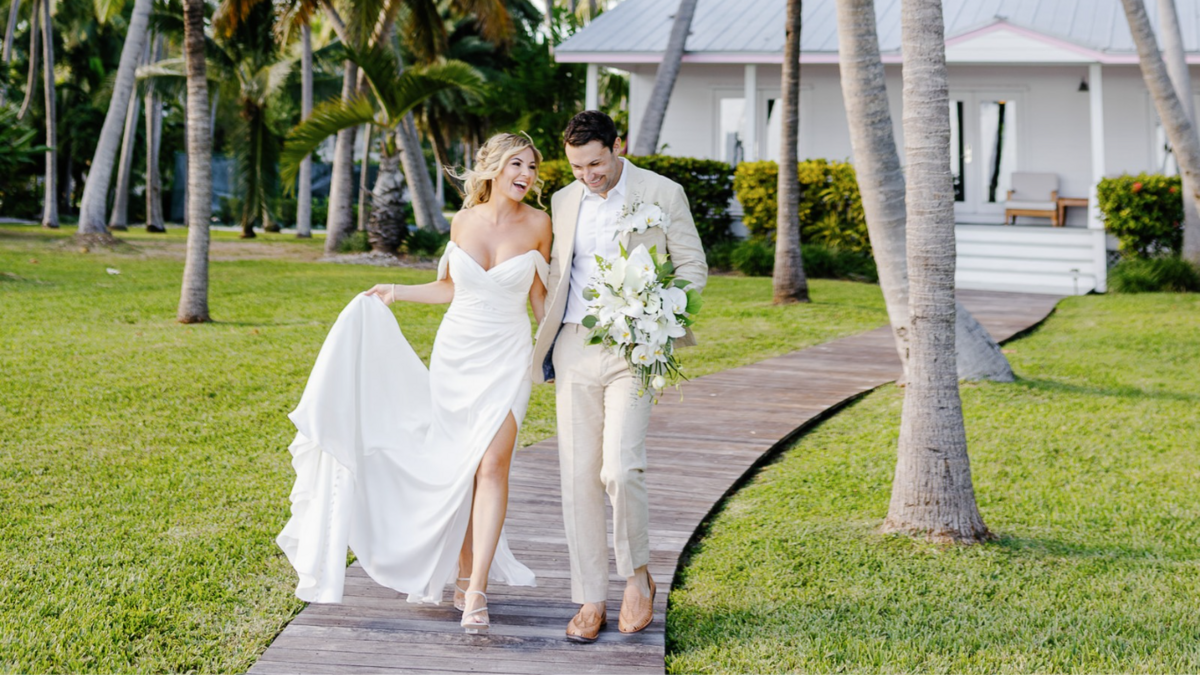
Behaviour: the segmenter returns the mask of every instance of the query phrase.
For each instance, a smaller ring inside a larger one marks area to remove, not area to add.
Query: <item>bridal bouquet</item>
[[[702,304],[699,291],[683,289],[689,283],[674,276],[674,268],[667,255],[639,244],[632,252],[621,247],[620,256],[609,261],[597,255],[597,270],[584,294],[590,305],[582,324],[590,329],[589,344],[602,344],[622,355],[640,384],[639,396],[650,390],[655,397],[669,384],[676,384],[682,376],[673,348],[674,339],[683,336]]]

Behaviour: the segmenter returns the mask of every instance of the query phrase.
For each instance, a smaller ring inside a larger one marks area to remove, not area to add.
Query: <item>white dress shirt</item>
[[[603,197],[586,189],[579,208],[564,323],[581,323],[586,315],[588,302],[583,298],[583,290],[589,286],[596,269],[596,255],[609,259],[619,256],[620,250],[617,237],[619,216],[624,206],[629,163],[621,157],[622,166],[621,175],[616,185]]]

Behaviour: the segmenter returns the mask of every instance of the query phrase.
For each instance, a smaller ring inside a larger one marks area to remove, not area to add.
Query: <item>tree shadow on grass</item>
[[[1200,402],[1200,395],[1165,391],[1148,391],[1132,387],[1121,387],[1105,388],[1075,385],[1044,379],[1031,379],[1020,377],[1014,383],[1027,389],[1045,391],[1051,393],[1066,393],[1093,396],[1111,397],[1131,399],[1144,399],[1189,402]]]
[[[1184,550],[1174,554],[1167,548],[1161,550],[1142,547],[1118,545],[1113,544],[1103,545],[1084,544],[1047,537],[1021,536],[1002,533],[996,533],[996,537],[987,546],[1001,549],[1014,554],[1030,555],[1039,558],[1066,558],[1120,561],[1138,561],[1149,563],[1192,559],[1190,553]]]

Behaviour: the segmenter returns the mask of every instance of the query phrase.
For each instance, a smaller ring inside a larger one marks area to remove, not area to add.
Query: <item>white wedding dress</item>
[[[407,594],[410,603],[438,603],[457,570],[457,559],[469,521],[474,475],[486,450],[510,411],[519,425],[524,418],[530,394],[531,330],[525,305],[535,273],[545,282],[548,266],[540,252],[532,250],[485,269],[451,241],[438,267],[439,280],[451,269],[456,291],[436,336],[428,370],[404,338],[391,310],[375,296],[358,295],[341,313],[323,344],[298,407],[289,415],[299,432],[289,448],[297,478],[291,494],[291,518],[276,540],[299,575],[296,596],[311,602],[341,602],[348,546],[374,581]],[[502,533],[489,578],[512,585],[535,586],[534,573],[514,558]]]

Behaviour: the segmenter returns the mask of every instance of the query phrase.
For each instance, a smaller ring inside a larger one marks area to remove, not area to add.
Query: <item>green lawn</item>
[[[672,594],[668,626],[668,672],[1005,672],[1199,672],[1200,662],[1200,295],[1083,296],[1065,300],[1047,323],[1030,336],[1007,345],[1018,383],[965,385],[963,399],[976,492],[984,520],[999,538],[993,543],[968,548],[944,547],[876,532],[887,510],[903,393],[887,385],[809,433],[723,506]]]
[[[122,234],[132,249],[83,253],[69,243],[70,227],[54,233],[28,226],[0,225],[0,514],[0,670],[7,672],[227,672],[244,671],[302,605],[292,594],[294,575],[272,540],[286,519],[293,476],[286,447],[294,432],[285,416],[295,406],[325,333],[347,301],[376,282],[427,282],[434,272],[316,263],[323,242],[268,234],[246,243],[230,233],[215,233],[211,274],[211,324],[183,326],[174,322],[182,271],[183,229],[156,236],[136,231]],[[696,376],[879,326],[886,320],[878,288],[864,284],[812,281],[815,304],[781,308],[770,306],[769,279],[712,278],[698,335],[702,345],[682,352],[686,370]],[[406,305],[395,308],[403,330],[420,354],[427,356],[443,307]],[[538,387],[521,438],[526,445],[553,433],[552,388]]]

